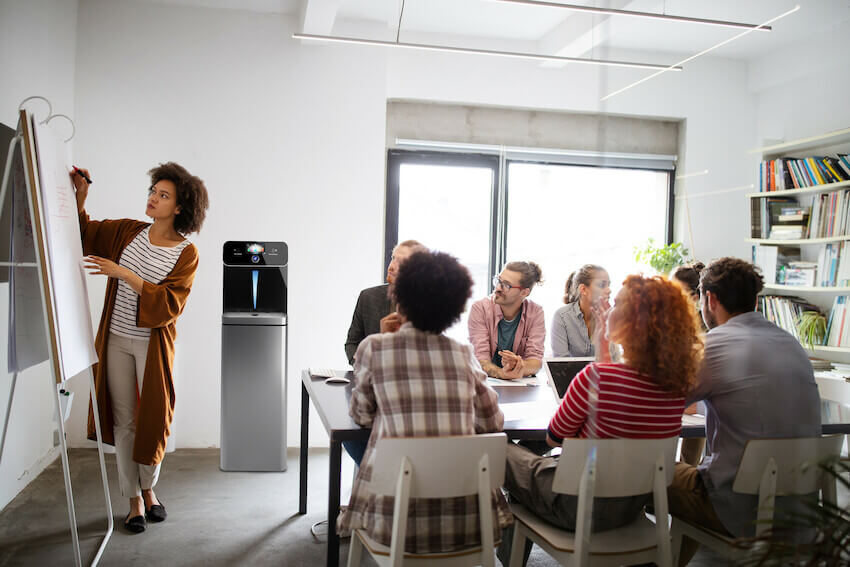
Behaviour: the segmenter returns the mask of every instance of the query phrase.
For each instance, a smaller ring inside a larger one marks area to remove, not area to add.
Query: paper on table
[[[488,376],[487,383],[492,386],[496,385],[501,386],[537,386],[539,383],[536,377],[529,377],[510,380],[501,379]]]
[[[505,422],[520,420],[544,413],[548,415],[553,415],[557,407],[553,399],[549,405],[551,407],[546,407],[547,402],[536,401],[530,402],[505,403],[499,405],[504,415]]]

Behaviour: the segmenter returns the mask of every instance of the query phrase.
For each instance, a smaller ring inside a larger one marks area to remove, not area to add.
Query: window
[[[633,248],[651,238],[669,243],[672,236],[672,170],[641,167],[580,165],[512,158],[507,154],[492,155],[389,150],[385,250],[387,262],[394,244],[413,237],[431,248],[453,254],[470,269],[475,283],[472,302],[492,292],[490,281],[508,260],[532,260],[541,265],[546,283],[533,289],[531,299],[543,306],[549,327],[551,314],[563,304],[564,285],[569,273],[586,263],[600,264],[609,271],[614,295],[625,276],[642,268],[634,262]],[[466,316],[447,333],[458,340],[467,340]]]

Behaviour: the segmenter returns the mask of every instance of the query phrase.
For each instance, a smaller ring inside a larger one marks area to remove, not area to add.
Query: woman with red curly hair
[[[567,437],[611,438],[667,438],[680,434],[686,392],[700,365],[703,344],[698,319],[689,298],[679,286],[664,278],[632,275],[626,278],[612,308],[607,314],[607,333],[605,333],[605,314],[599,309],[595,310],[597,353],[606,359],[589,364],[572,381],[548,428],[547,441],[551,447],[559,447]],[[556,457],[540,457],[521,447],[509,443],[505,485],[512,497],[551,523],[568,530],[575,530],[577,497],[552,492],[551,488],[557,463]],[[651,494],[632,497],[594,499],[592,530],[597,531],[612,529],[631,523],[651,499]],[[621,344],[623,351],[622,362],[612,363],[608,355],[608,340]],[[510,557],[504,550],[500,550],[500,557]]]

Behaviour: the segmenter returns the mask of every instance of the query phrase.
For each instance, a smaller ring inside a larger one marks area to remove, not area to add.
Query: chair
[[[535,516],[533,512],[519,504],[511,503],[515,524],[510,563],[511,567],[521,566],[526,539],[530,539],[563,565],[608,566],[653,562],[664,567],[671,566],[671,546],[667,518],[667,486],[671,485],[678,437],[662,439],[565,439],[552,486],[553,491],[578,496],[576,532],[570,532],[554,526]],[[654,523],[642,513],[631,525],[591,534],[591,519],[594,497],[620,497],[645,494],[652,492],[656,516],[663,520]]]
[[[835,479],[823,474],[817,463],[832,456],[839,456],[845,435],[834,435],[825,437],[748,440],[732,488],[737,494],[758,495],[758,506],[756,536],[762,536],[772,529],[775,497],[786,495],[804,495],[814,493],[820,488],[825,502],[836,503],[836,488]],[[675,564],[677,563],[684,535],[710,548],[722,556],[731,559],[741,558],[749,554],[749,549],[736,545],[736,539],[674,516],[671,529]]]
[[[455,567],[479,565],[493,567],[495,563],[491,493],[500,488],[504,480],[507,438],[504,433],[446,437],[410,438],[382,438],[377,441],[370,487],[376,494],[394,496],[393,522],[390,547],[384,546],[370,538],[363,529],[353,530],[349,552],[348,567],[360,565],[362,550],[366,549],[381,567],[436,565]],[[479,518],[482,541],[480,546],[452,552],[427,554],[413,554],[404,552],[409,502],[410,498],[450,498],[474,494],[479,496]]]

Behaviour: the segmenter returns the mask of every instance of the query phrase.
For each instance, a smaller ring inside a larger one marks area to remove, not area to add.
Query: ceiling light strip
[[[614,67],[621,67],[645,69],[659,69],[663,71],[681,71],[681,67],[647,63],[597,59],[592,59],[529,53],[448,46],[402,42],[397,42],[336,36],[298,33],[293,33],[292,38],[297,39],[356,44],[391,47],[470,54],[510,57],[514,58],[564,62]]]
[[[684,64],[693,60],[714,50],[753,32],[756,29],[751,29],[745,31],[719,43],[696,54],[682,60],[671,66],[671,71],[674,66],[680,68]],[[604,101],[631,88],[649,80],[667,71],[669,69],[663,69],[635,82],[628,85],[601,98],[600,100]],[[799,10],[801,6],[797,5],[794,8],[775,17],[765,22],[762,26],[769,24],[787,16]]]
[[[684,174],[675,176],[678,181],[679,180],[696,177],[706,175],[710,172],[707,168],[706,170]]]
[[[558,8],[581,12],[608,15],[637,17],[651,19],[719,26],[726,27],[751,29],[753,31],[772,31],[770,26],[729,21],[670,15],[650,12],[644,12],[624,10],[569,4],[563,4],[555,2],[532,0],[494,0],[500,2],[527,5]]]

